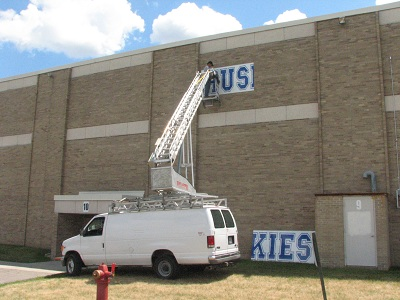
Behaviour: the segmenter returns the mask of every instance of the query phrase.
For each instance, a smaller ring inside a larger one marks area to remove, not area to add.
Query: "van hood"
[[[79,251],[80,247],[80,235],[76,235],[63,241],[62,244],[63,248],[62,255],[71,250],[74,250]]]

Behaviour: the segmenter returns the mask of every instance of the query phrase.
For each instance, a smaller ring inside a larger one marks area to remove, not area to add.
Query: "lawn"
[[[36,262],[49,261],[50,250],[36,248],[11,245],[0,244],[0,261],[18,262],[27,263],[32,263]]]
[[[170,281],[156,278],[151,269],[142,268],[118,268],[109,288],[109,299],[166,299],[231,299],[323,299],[319,276],[316,267],[312,265],[254,262],[247,260],[242,260],[232,267],[200,272],[184,272],[179,279]],[[325,282],[328,299],[400,299],[400,270],[380,271],[368,269],[346,268],[342,269],[324,269]],[[94,269],[84,270],[82,275],[78,277],[68,277],[63,274],[22,282],[0,285],[0,299],[96,299],[96,286],[91,274]]]

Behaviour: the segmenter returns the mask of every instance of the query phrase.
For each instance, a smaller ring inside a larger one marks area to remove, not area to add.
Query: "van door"
[[[214,224],[215,235],[214,236],[214,240],[216,252],[216,255],[221,254],[225,254],[227,251],[228,247],[228,243],[227,228],[226,228],[224,219],[220,210],[218,209],[212,209],[210,210]]]
[[[226,232],[227,237],[228,241],[227,248],[229,251],[237,251],[238,249],[238,244],[237,229],[234,218],[233,217],[230,211],[226,209],[221,210],[221,211],[224,218],[227,231]]]
[[[84,263],[87,265],[97,265],[105,262],[105,253],[104,242],[105,230],[103,230],[105,223],[105,216],[100,216],[92,219],[84,229],[82,233],[81,240],[81,250],[80,254]]]

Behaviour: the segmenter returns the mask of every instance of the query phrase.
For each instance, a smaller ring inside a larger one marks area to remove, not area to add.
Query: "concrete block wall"
[[[192,44],[175,48],[159,50],[154,52],[153,58],[152,83],[151,115],[150,136],[150,144],[149,155],[155,148],[155,142],[162,134],[169,120],[182,97],[188,88],[198,70],[198,44]]]
[[[315,201],[315,228],[322,267],[345,267],[344,228],[343,203],[343,196],[327,195],[317,195]]]
[[[217,195],[228,198],[228,204],[235,216],[239,230],[239,238],[241,250],[246,258],[250,257],[252,230],[263,230],[314,230],[314,194],[318,189],[318,125],[317,120],[297,120],[299,121],[278,122],[263,124],[209,128],[200,130],[198,138],[198,165],[197,187],[199,191]]]
[[[38,77],[38,88],[33,134],[31,166],[29,181],[29,191],[27,217],[26,240],[26,245],[42,248],[49,248],[52,242],[52,238],[55,234],[57,225],[57,217],[54,211],[54,195],[61,193],[63,167],[64,159],[64,150],[66,131],[67,109],[67,103],[69,92],[69,81],[71,70],[67,69],[47,74],[43,74]]]
[[[228,203],[235,215],[239,228],[239,239],[242,252],[246,258],[250,256],[252,231],[256,229],[279,230],[289,230],[293,228],[304,230],[314,230],[314,193],[319,190],[318,125],[318,119],[267,122],[256,124],[221,126],[199,129],[198,136],[198,182],[198,190],[228,198]],[[262,109],[317,102],[316,88],[315,49],[314,36],[303,39],[265,44],[200,55],[200,61],[206,62],[211,59],[217,67],[248,63],[255,63],[255,83],[254,92],[225,95],[221,97],[222,104],[216,112],[237,112],[236,121],[251,109]],[[201,109],[202,114],[216,113],[215,109]]]
[[[25,241],[26,220],[27,212],[27,204],[29,185],[29,177],[31,161],[31,152],[32,148],[30,135],[24,145],[18,144],[18,136],[27,135],[31,134],[33,129],[36,97],[36,86],[31,85],[17,89],[6,90],[0,92],[0,135],[2,139],[0,150],[0,209],[2,212],[0,237],[1,243],[8,244],[24,245]]]
[[[399,184],[398,175],[399,168],[397,161],[398,149],[396,149],[396,138],[395,131],[400,132],[400,125],[397,118],[399,116],[398,111],[393,111],[390,106],[386,113],[387,142],[388,152],[389,177],[388,186],[389,184],[388,197],[389,221],[390,239],[391,263],[396,266],[400,265],[400,208],[397,208],[396,201],[396,189],[400,188]],[[381,25],[380,29],[380,33],[382,49],[382,59],[384,82],[384,86],[385,96],[400,95],[400,87],[399,83],[400,77],[400,49],[398,45],[400,38],[400,23],[389,24]],[[395,129],[395,123],[397,123],[397,128]],[[393,80],[393,91],[392,88],[392,78]]]
[[[149,120],[149,111],[151,76],[151,64],[145,64],[136,66],[71,78],[71,82],[70,97],[68,109],[68,129],[102,125],[116,124],[137,121],[145,121]]]
[[[377,176],[378,191],[386,192],[387,171],[384,131],[384,99],[381,88],[381,77],[380,60],[378,49],[377,22],[375,13],[346,17],[346,24],[342,25],[335,19],[319,22],[317,27],[320,82],[320,93],[322,144],[322,175],[324,184],[323,191],[328,193],[347,192],[371,192],[369,180],[362,180],[363,173],[368,170],[373,170]]]
[[[389,221],[388,200],[387,195],[373,195],[372,198],[375,204],[376,224],[377,251],[377,261],[378,269],[385,270],[389,269],[391,265],[390,252],[390,240]]]

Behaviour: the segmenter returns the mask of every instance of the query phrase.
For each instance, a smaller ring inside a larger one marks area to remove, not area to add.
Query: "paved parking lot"
[[[0,284],[8,283],[13,282],[30,279],[38,277],[43,277],[56,274],[62,273],[66,270],[61,266],[61,262],[57,261],[53,261],[36,263],[20,263],[8,262],[0,261]]]

